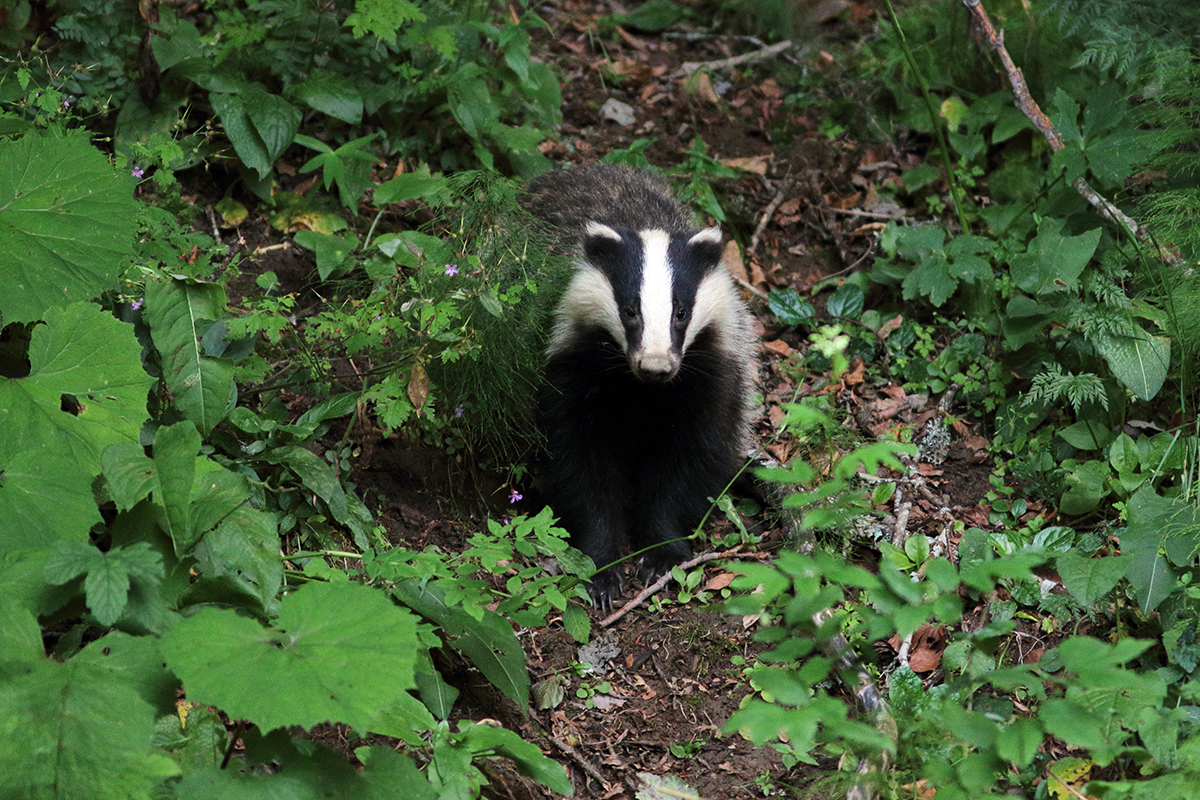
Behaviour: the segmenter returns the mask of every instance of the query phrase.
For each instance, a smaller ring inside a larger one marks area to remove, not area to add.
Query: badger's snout
[[[682,358],[669,350],[666,354],[648,354],[644,352],[633,353],[630,357],[630,368],[638,379],[648,382],[655,383],[668,382],[678,373]]]

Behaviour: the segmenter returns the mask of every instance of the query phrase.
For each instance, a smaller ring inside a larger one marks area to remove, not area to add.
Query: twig
[[[681,65],[681,70],[686,76],[700,69],[715,71],[739,65],[743,63],[764,59],[783,52],[795,46],[791,39],[764,47],[756,51],[724,59],[706,62],[686,62]]]
[[[778,192],[766,207],[753,233],[746,255],[747,259],[752,258],[767,224],[781,204],[785,195],[792,185],[788,182]]]
[[[548,740],[556,747],[569,757],[590,777],[602,785],[606,790],[610,788],[609,782],[605,779],[600,771],[585,758],[574,748],[559,739],[544,732]]]
[[[623,607],[614,612],[599,623],[601,628],[609,627],[620,619],[626,614],[665,587],[671,579],[671,573],[667,572],[661,576],[653,584],[649,585]],[[765,558],[765,554],[755,553],[744,553],[735,549],[718,553],[714,552],[701,554],[678,565],[682,569],[686,570],[710,561],[729,558],[751,558],[758,559]]]
[[[1016,66],[1004,44],[1004,31],[996,31],[980,0],[963,0],[964,4],[1001,60],[1014,93],[1017,106],[1043,135],[1054,152],[1064,148],[1062,137],[1031,95],[1021,69]],[[1093,189],[1083,178],[1079,177],[1072,181],[1073,188],[1105,219],[1111,223],[1120,226],[1139,241],[1145,241],[1149,238],[1147,230]],[[1177,260],[1168,253],[1160,250],[1160,255],[1169,263]]]

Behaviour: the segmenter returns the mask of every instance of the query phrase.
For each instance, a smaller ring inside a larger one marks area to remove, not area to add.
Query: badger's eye
[[[685,322],[689,317],[689,312],[686,306],[676,306],[674,313],[674,318],[676,322]]]
[[[635,321],[639,316],[639,311],[636,305],[632,304],[628,304],[621,309],[622,318],[628,321]]]

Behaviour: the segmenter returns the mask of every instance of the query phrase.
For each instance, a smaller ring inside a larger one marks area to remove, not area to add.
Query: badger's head
[[[607,332],[626,354],[632,373],[642,381],[669,382],[678,372],[685,354],[699,333],[711,327],[716,331],[718,347],[734,337],[740,300],[721,261],[723,249],[719,228],[711,228],[692,233],[671,233],[661,230],[625,230],[590,221],[586,227],[578,268],[557,307],[555,326],[547,352],[551,357],[568,349],[598,327]]]

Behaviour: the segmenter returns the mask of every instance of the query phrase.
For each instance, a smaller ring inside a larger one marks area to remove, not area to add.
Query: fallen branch
[[[641,592],[621,608],[599,622],[601,628],[609,627],[623,617],[627,613],[664,588],[671,579],[671,572],[661,575],[658,580],[644,588]],[[761,559],[768,557],[764,554],[742,552],[735,549],[727,551],[705,553],[681,563],[679,567],[686,570],[707,562],[720,559],[741,558]]]
[[[1062,137],[1031,95],[1021,69],[1016,66],[1005,46],[1003,30],[997,32],[982,5],[982,0],[962,0],[1003,64],[1014,93],[1017,106],[1043,135],[1054,152],[1064,148]],[[1073,188],[1106,220],[1123,228],[1140,242],[1150,238],[1146,229],[1093,189],[1083,178],[1079,177],[1072,181]],[[1176,260],[1167,253],[1159,251],[1168,262]]]
[[[756,51],[724,59],[706,62],[686,62],[681,65],[681,70],[685,75],[689,75],[698,70],[715,71],[766,58],[782,53],[794,46],[793,41],[788,40],[764,47]]]

